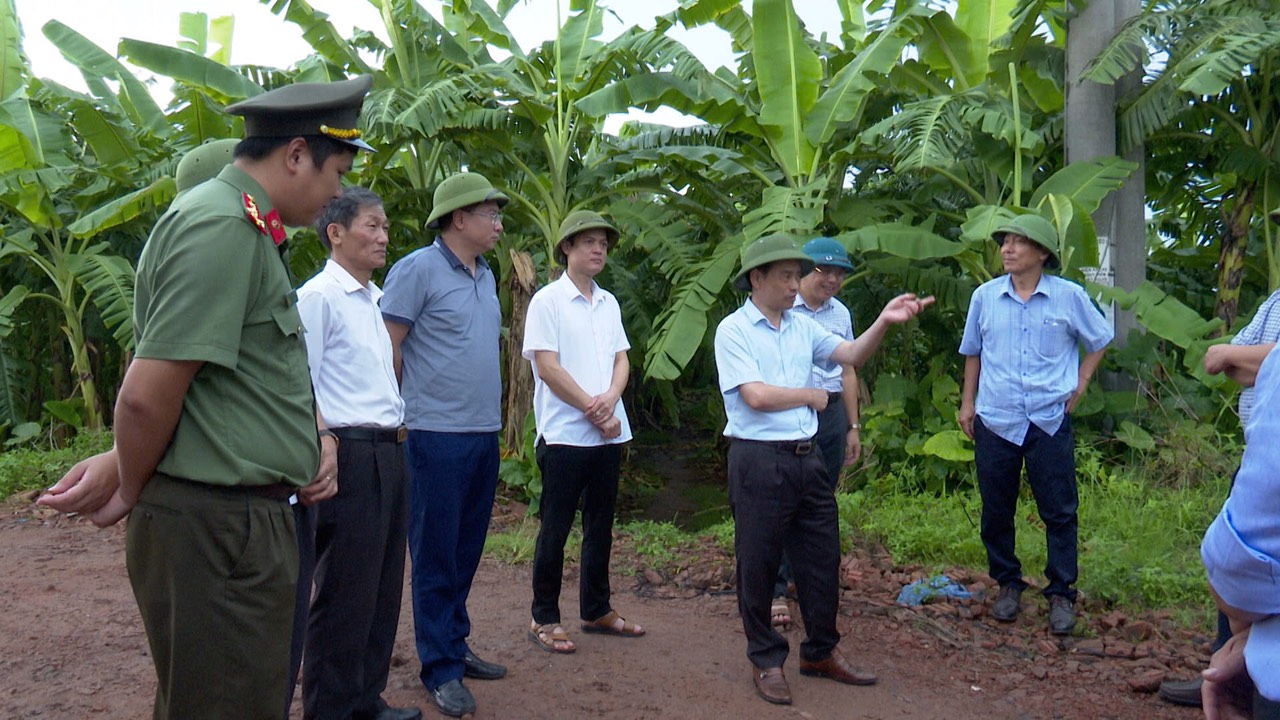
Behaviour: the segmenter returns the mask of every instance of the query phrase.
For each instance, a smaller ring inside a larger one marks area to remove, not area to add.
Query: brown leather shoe
[[[763,670],[752,666],[752,674],[757,693],[763,699],[774,704],[789,705],[793,702],[789,691],[789,687],[781,667],[770,668]]]
[[[828,678],[842,683],[854,685],[871,685],[877,683],[877,677],[873,672],[859,670],[852,666],[836,648],[828,658],[818,661],[807,661],[802,658],[800,662],[800,671],[802,675]]]

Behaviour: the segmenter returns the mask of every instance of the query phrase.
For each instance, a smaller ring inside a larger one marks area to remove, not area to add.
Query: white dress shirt
[[[523,354],[533,365],[535,380],[534,409],[539,436],[549,444],[589,447],[627,442],[633,437],[621,398],[615,405],[614,414],[621,422],[621,435],[606,441],[600,431],[580,410],[556,396],[538,374],[535,353],[539,351],[557,352],[559,364],[588,395],[595,396],[608,390],[612,380],[616,354],[630,348],[621,320],[620,308],[615,297],[593,282],[591,302],[578,290],[567,274],[538,291],[531,300],[526,319]]]
[[[335,261],[329,258],[324,268],[298,289],[298,308],[303,322],[311,377],[318,407],[326,425],[332,427],[398,428],[404,421],[404,406],[394,372],[392,347],[378,304],[382,292],[373,282],[363,285]]]

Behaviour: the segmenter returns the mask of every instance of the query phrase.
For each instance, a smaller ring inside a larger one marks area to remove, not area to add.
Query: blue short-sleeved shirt
[[[501,386],[499,346],[501,316],[494,274],[483,258],[477,256],[475,277],[439,237],[435,242],[402,258],[388,272],[380,305],[384,318],[411,328],[401,343],[402,369],[401,391],[405,404],[405,423],[410,429],[440,432],[491,432],[501,429]]]
[[[817,413],[808,406],[773,412],[756,411],[748,406],[739,393],[739,387],[747,383],[758,382],[785,388],[811,388],[811,369],[813,365],[831,367],[830,357],[843,340],[826,330],[809,318],[789,310],[783,312],[780,328],[774,327],[749,298],[743,306],[722,320],[717,329],[714,346],[720,387],[728,421],[723,435],[739,439],[784,441],[810,439],[817,433]]]
[[[1280,289],[1270,295],[1259,308],[1250,323],[1231,340],[1232,345],[1248,346],[1280,342]],[[1239,395],[1238,410],[1242,427],[1248,424],[1255,404],[1256,386],[1244,388]]]
[[[1060,428],[1067,402],[1078,386],[1079,346],[1089,353],[1104,349],[1115,333],[1080,285],[1045,273],[1030,298],[1024,302],[1018,295],[1008,274],[979,285],[972,295],[959,353],[981,358],[976,413],[986,427],[1009,442],[1021,445],[1031,422],[1051,436]]]
[[[840,336],[844,340],[852,341],[855,337],[851,313],[843,303],[834,297],[830,298],[815,310],[808,307],[800,294],[797,294],[792,312],[804,315],[812,319],[828,331]],[[815,365],[812,369],[812,384],[829,392],[841,392],[843,388],[843,367],[836,365],[828,369]]]

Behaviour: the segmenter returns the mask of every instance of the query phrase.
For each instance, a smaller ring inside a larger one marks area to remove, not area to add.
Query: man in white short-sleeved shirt
[[[618,231],[598,213],[581,209],[568,215],[561,226],[554,259],[567,271],[533,296],[526,320],[523,355],[532,362],[535,379],[534,409],[538,433],[536,458],[544,480],[540,505],[541,525],[534,556],[532,617],[528,636],[540,649],[565,655],[577,649],[560,623],[559,601],[565,544],[581,498],[583,530],[580,582],[580,614],[582,631],[624,637],[643,636],[643,628],[620,617],[611,607],[608,571],[614,510],[620,470],[621,445],[632,438],[621,396],[629,378],[628,344],[617,299],[593,280],[604,269],[609,248],[617,241]]]

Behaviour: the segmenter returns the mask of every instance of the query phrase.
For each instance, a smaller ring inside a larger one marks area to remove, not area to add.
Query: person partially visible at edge
[[[227,112],[244,116],[245,139],[235,147],[233,164],[182,194],[156,224],[139,260],[135,293],[136,354],[125,375],[115,407],[115,448],[79,464],[40,501],[54,508],[83,510],[98,525],[111,525],[128,514],[126,562],[157,672],[154,718],[280,718],[286,687],[298,565],[297,537],[288,499],[297,493],[303,502],[317,502],[336,492],[335,447],[316,412],[295,296],[280,250],[287,226],[309,225],[340,192],[340,178],[351,169],[356,151],[370,147],[359,139],[358,116],[371,77],[339,82],[289,85],[227,107]]]
[[[1223,373],[1243,387],[1238,402],[1238,412],[1242,428],[1247,427],[1251,419],[1256,402],[1255,378],[1262,363],[1280,338],[1280,290],[1276,290],[1262,303],[1249,323],[1227,343],[1208,347],[1203,361],[1206,372],[1213,374]],[[1188,681],[1166,681],[1159,687],[1159,697],[1179,705],[1198,706],[1202,704],[1202,676]],[[1215,652],[1223,647],[1231,637],[1230,621],[1224,613],[1218,612],[1218,634],[1213,648]],[[1280,208],[1268,214],[1273,223],[1280,221]]]
[[[1054,635],[1068,635],[1075,626],[1078,508],[1071,412],[1084,394],[1114,331],[1081,286],[1045,272],[1060,267],[1058,233],[1050,222],[1036,214],[1017,216],[992,234],[999,247],[1005,273],[979,286],[972,295],[959,352],[966,357],[959,421],[964,433],[974,441],[979,490],[983,505],[980,532],[987,554],[990,574],[1000,588],[990,614],[1000,622],[1014,622],[1020,610],[1020,595],[1027,586],[1015,550],[1014,516],[1024,464],[1040,516],[1046,527],[1048,554],[1044,595],[1049,603],[1049,630]]]
[[[1204,535],[1201,552],[1213,599],[1230,624],[1231,636],[1214,654],[1203,676],[1202,694],[1204,713],[1207,720],[1246,718],[1273,720],[1280,717],[1280,354],[1272,348],[1256,373],[1255,402],[1245,430],[1246,448],[1228,499]],[[1239,378],[1248,382],[1253,371],[1247,371]]]
[[[581,210],[569,214],[561,225],[554,257],[566,273],[533,295],[526,319],[523,356],[532,363],[535,381],[534,408],[537,430],[536,459],[542,476],[541,517],[532,570],[533,602],[529,637],[538,648],[554,653],[573,653],[576,647],[562,626],[559,604],[565,545],[581,500],[583,528],[579,598],[582,631],[631,638],[642,636],[645,629],[622,618],[611,606],[609,571],[613,522],[623,444],[633,437],[621,396],[629,380],[628,344],[617,299],[595,282],[620,234],[615,227],[596,212]]]
[[[839,485],[842,469],[857,462],[861,451],[857,370],[852,366],[840,366],[829,369],[815,364],[812,370],[813,386],[828,391],[828,405],[819,415],[815,441],[821,449],[833,490]],[[831,238],[819,237],[806,243],[801,250],[815,263],[814,271],[801,278],[793,308],[793,312],[810,317],[825,329],[846,340],[855,340],[852,316],[848,308],[836,297],[848,275],[854,268],[843,245]],[[789,627],[792,620],[787,600],[789,588],[795,583],[785,551],[775,586],[771,615],[773,625],[783,628]]]
[[[318,236],[331,255],[322,269],[298,290],[298,307],[304,323],[309,365],[318,408],[328,429],[338,437],[337,466],[342,482],[335,499],[317,505],[315,526],[316,588],[309,608],[303,681],[304,718],[319,720],[416,720],[422,713],[416,708],[392,708],[380,697],[386,689],[401,606],[407,529],[407,473],[403,442],[404,407],[394,370],[391,343],[378,306],[382,292],[372,280],[373,271],[385,266],[389,223],[379,196],[362,187],[347,187],[338,199],[330,203],[315,225]]]
[[[496,491],[501,421],[501,383],[499,359],[501,320],[494,273],[482,255],[494,248],[503,229],[502,209],[509,200],[481,174],[465,172],[448,177],[436,188],[426,226],[439,233],[434,242],[398,260],[387,275],[381,308],[391,340],[396,371],[401,383],[408,433],[409,489],[409,542],[416,647],[421,664],[420,678],[441,713],[456,717],[475,712],[475,700],[462,678],[495,679],[505,676],[506,667],[480,659],[467,644],[472,627],[465,604],[481,557]]]
[[[837,628],[840,553],[836,503],[822,451],[815,443],[819,414],[828,406],[828,392],[812,385],[811,366],[860,366],[880,344],[890,325],[907,322],[935,300],[904,293],[889,302],[872,325],[854,341],[843,340],[792,308],[801,280],[815,265],[786,235],[770,235],[746,247],[734,287],[750,294],[743,306],[720,322],[714,341],[717,370],[727,418],[724,435],[729,438],[728,483],[734,522],[738,603],[747,641],[747,653],[757,694],[769,703],[790,704],[793,700],[782,668],[789,651],[787,640],[770,623],[772,592],[784,547],[791,558],[807,637],[800,647],[800,674],[829,678],[846,684],[867,685],[876,682],[875,674],[851,666],[837,647],[840,637]]]

